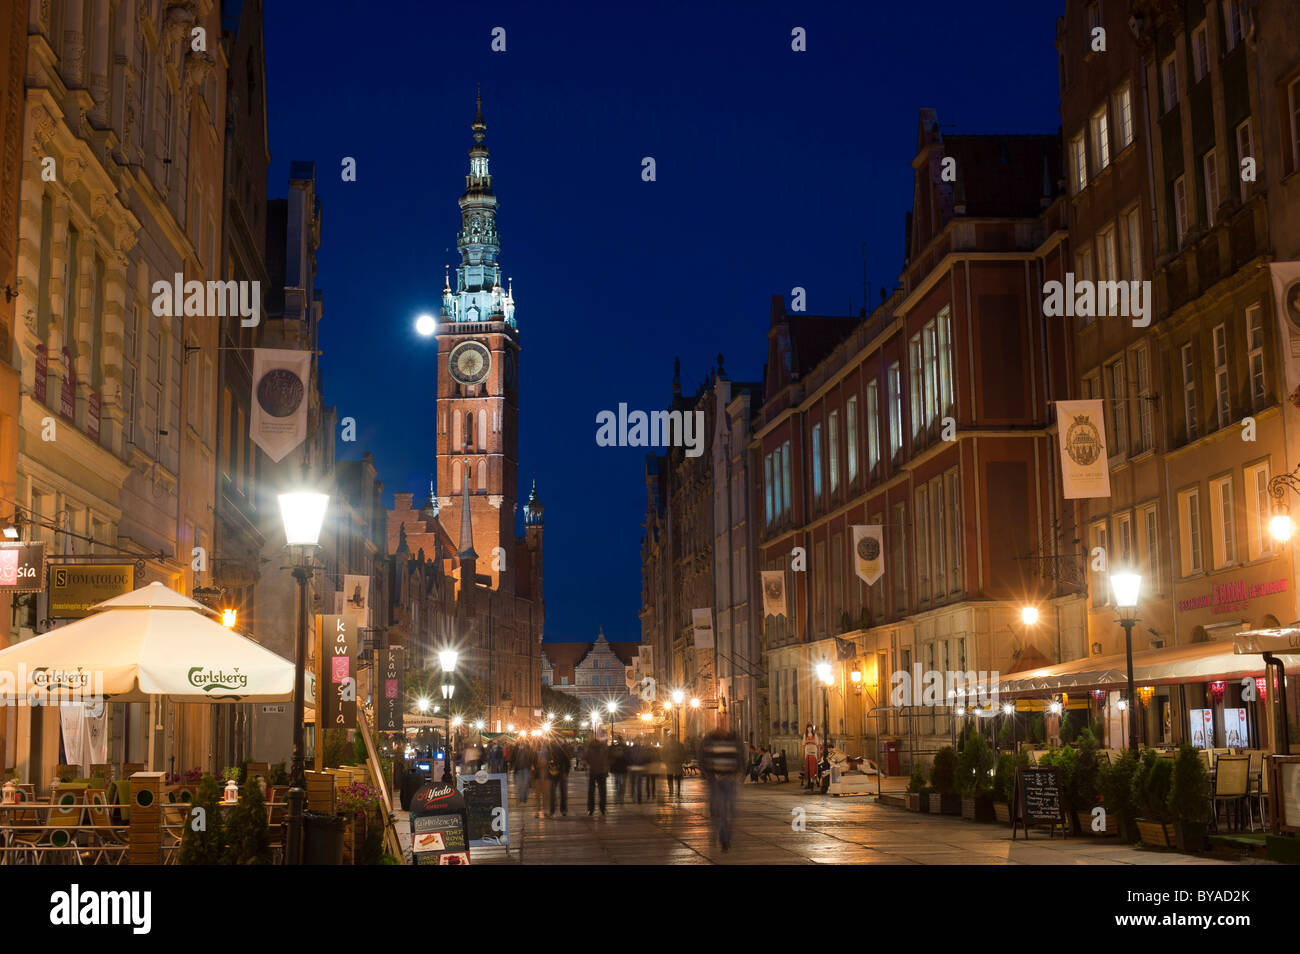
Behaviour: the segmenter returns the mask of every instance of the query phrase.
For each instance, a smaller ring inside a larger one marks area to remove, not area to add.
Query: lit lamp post
[[[828,756],[830,745],[830,739],[829,688],[833,681],[832,667],[829,662],[821,662],[815,667],[817,676],[822,686],[823,708],[823,750]]]
[[[1136,755],[1138,751],[1136,715],[1132,647],[1132,629],[1137,620],[1136,616],[1141,580],[1140,574],[1129,572],[1119,572],[1111,575],[1111,582],[1116,605],[1120,615],[1119,621],[1125,632],[1127,667],[1127,679],[1126,708],[1132,710],[1129,720],[1128,732],[1129,748]]]
[[[447,726],[444,744],[445,780],[454,785],[454,757],[451,739],[451,703],[455,692],[454,672],[459,653],[453,649],[445,649],[438,652],[439,663],[443,673],[441,680],[441,691],[444,702],[444,719]]]
[[[671,701],[674,708],[674,730],[679,740],[681,739],[681,719],[680,712],[685,700],[685,696],[684,691],[680,689],[672,690],[671,697]]]
[[[316,548],[329,499],[328,495],[308,492],[294,492],[278,496],[288,546],[295,552],[296,559],[291,571],[298,584],[291,778],[291,787],[288,793],[288,830],[286,852],[286,863],[300,864],[302,859],[303,813],[306,797],[304,738],[305,677],[310,605],[308,586],[313,574],[312,551]],[[316,694],[317,726],[321,724],[320,712],[323,706],[323,693],[318,685]]]
[[[1013,703],[1009,702],[1003,705],[1002,710],[1003,714],[1011,720],[1012,734],[1012,752],[1016,752],[1016,729],[1014,715],[1015,711],[1015,707]]]
[[[610,741],[612,742],[614,734],[613,732],[614,716],[618,709],[618,703],[615,701],[611,701],[607,703],[607,710],[609,714],[609,725]]]

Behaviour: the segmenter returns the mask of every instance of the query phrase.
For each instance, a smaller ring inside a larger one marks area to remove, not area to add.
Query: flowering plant
[[[379,802],[379,794],[377,789],[363,782],[353,782],[341,789],[338,794],[338,800],[339,810],[344,814],[359,816],[363,814],[369,814],[378,808]]]

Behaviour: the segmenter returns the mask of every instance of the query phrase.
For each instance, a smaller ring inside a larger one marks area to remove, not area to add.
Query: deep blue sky
[[[325,295],[322,349],[326,401],[358,422],[358,443],[338,445],[344,457],[372,451],[386,492],[427,490],[434,443],[434,345],[413,335],[413,317],[438,306],[444,263],[453,264],[477,81],[482,82],[505,275],[513,277],[521,338],[520,487],[535,479],[546,510],[546,640],[590,640],[600,625],[611,639],[639,640],[640,539],[645,505],[642,448],[597,448],[594,417],[601,409],[664,407],[669,399],[674,356],[681,355],[684,389],[692,394],[720,351],[732,379],[758,380],[765,360],[770,296],[803,285],[810,313],[848,313],[862,306],[864,242],[873,299],[899,275],[919,108],[935,107],[945,133],[1052,132],[1059,126],[1054,35],[1060,0],[1007,0],[1003,2],[636,4],[448,4],[401,0],[361,4],[339,0],[268,0],[266,22],[272,197],[285,195],[290,160],[315,160],[324,217],[317,280]],[[357,182],[340,181],[343,156],[357,158]],[[807,52],[791,52],[791,29],[807,30]],[[505,27],[507,52],[491,52],[492,29]],[[657,182],[640,179],[644,156],[657,160]]]

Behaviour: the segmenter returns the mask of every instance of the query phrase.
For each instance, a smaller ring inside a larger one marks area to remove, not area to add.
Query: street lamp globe
[[[614,701],[610,701],[607,705],[608,712],[612,714],[618,710],[618,704]]]
[[[1127,701],[1123,699],[1119,699],[1117,703],[1117,708],[1121,711],[1125,711],[1127,708]]]
[[[326,494],[303,492],[295,492],[278,495],[287,543],[292,546],[315,546],[318,542],[329,498]]]
[[[692,708],[698,709],[701,704],[700,698],[695,697],[690,700],[690,704]]]
[[[684,691],[680,689],[672,690],[671,697],[673,704],[681,705],[685,699]]]
[[[821,662],[816,665],[815,670],[819,680],[825,685],[829,686],[833,681],[832,668],[829,662]]]
[[[426,697],[422,697],[417,701],[417,706],[420,712],[424,713],[428,711],[430,704],[430,700]]]
[[[445,672],[449,672],[454,671],[458,658],[458,652],[453,649],[443,649],[438,652],[438,658],[441,669]]]
[[[1111,582],[1116,605],[1121,610],[1133,610],[1137,608],[1141,582],[1141,575],[1133,572],[1122,571],[1111,574]]]
[[[480,719],[475,722],[475,728],[481,732],[485,728],[485,724],[484,720]]]
[[[1011,703],[1007,703],[1002,706],[1002,710],[1005,715],[1011,715],[1014,711],[1014,707]]]
[[[1021,609],[1022,622],[1026,625],[1033,625],[1038,621],[1039,615],[1038,609],[1033,606],[1026,606]]]
[[[1284,513],[1277,513],[1270,519],[1269,528],[1270,534],[1274,540],[1284,543],[1289,541],[1294,531],[1294,525],[1289,515]]]
[[[431,337],[436,333],[437,325],[436,319],[431,314],[423,313],[416,318],[415,327],[417,333],[424,337]]]
[[[453,717],[452,722],[452,726],[458,727],[463,724],[463,720],[462,716],[458,715]]]

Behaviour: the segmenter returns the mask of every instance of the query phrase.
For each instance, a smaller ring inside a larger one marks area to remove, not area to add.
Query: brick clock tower
[[[500,247],[496,223],[497,200],[492,187],[481,100],[478,96],[465,192],[459,199],[462,221],[456,244],[460,254],[454,289],[446,275],[438,331],[437,410],[437,480],[439,512],[443,525],[458,535],[456,545],[462,566],[468,564],[480,578],[489,578],[494,589],[514,577],[515,520],[518,492],[518,368],[519,338],[510,283],[503,288],[498,260]]]

